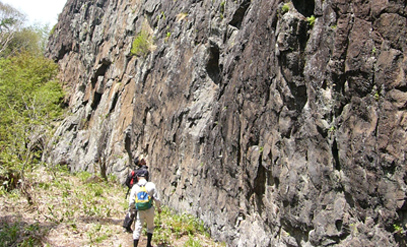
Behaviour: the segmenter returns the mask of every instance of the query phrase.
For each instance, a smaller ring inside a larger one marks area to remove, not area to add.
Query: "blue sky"
[[[1,2],[6,3],[12,6],[27,16],[27,25],[40,24],[44,25],[48,23],[51,28],[57,23],[58,14],[60,14],[67,0],[0,0]]]

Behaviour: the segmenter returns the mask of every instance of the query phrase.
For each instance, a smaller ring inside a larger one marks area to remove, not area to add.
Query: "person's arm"
[[[135,184],[132,188],[130,193],[129,202],[129,209],[131,209],[135,208],[135,196],[137,188],[136,189],[137,185]]]
[[[161,202],[159,196],[159,195],[155,186],[154,184],[153,189],[153,197],[155,204],[155,205],[157,208],[158,213],[161,213]]]

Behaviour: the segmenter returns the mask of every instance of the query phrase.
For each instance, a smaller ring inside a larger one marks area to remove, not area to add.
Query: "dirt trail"
[[[16,190],[6,194],[0,194],[0,228],[7,229],[3,226],[8,225],[10,230],[14,226],[18,225],[18,232],[17,243],[34,240],[44,246],[66,247],[89,246],[106,246],[129,247],[133,246],[132,234],[123,231],[122,223],[128,206],[125,197],[126,189],[114,181],[106,182],[97,177],[92,177],[81,175],[73,176],[65,171],[51,172],[44,168],[39,168],[27,177],[21,189]],[[179,237],[169,235],[167,241],[172,244],[160,245],[153,237],[153,246],[164,247],[183,246],[189,239],[188,234]],[[198,234],[193,236],[203,246],[219,246],[210,239]],[[143,230],[139,246],[146,246],[146,234]]]
[[[27,179],[22,191],[17,190],[8,195],[0,197],[0,223],[10,225],[19,224],[20,229],[29,229],[27,236],[20,236],[21,240],[30,236],[39,240],[45,245],[66,247],[73,246],[133,246],[132,234],[123,232],[122,224],[125,213],[124,189],[120,185],[109,184],[109,190],[102,190],[98,196],[86,196],[84,189],[92,186],[76,177],[63,174],[58,174],[57,178],[48,173],[45,169],[41,169]],[[30,205],[27,195],[31,198],[32,203]],[[24,231],[19,235],[24,235]]]

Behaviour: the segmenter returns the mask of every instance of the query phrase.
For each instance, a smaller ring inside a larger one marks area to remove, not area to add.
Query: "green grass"
[[[40,246],[42,241],[43,236],[47,232],[40,228],[38,223],[30,224],[25,223],[17,221],[13,223],[3,222],[0,223],[0,246]]]
[[[287,13],[290,9],[290,3],[286,3],[282,6],[281,10],[281,14],[283,14]]]
[[[208,239],[210,239],[210,235],[204,225],[202,221],[189,214],[178,214],[169,208],[164,206],[162,209],[162,213],[155,217],[155,227],[156,225],[155,233],[153,237],[154,242],[165,246],[172,243],[177,240],[183,239],[184,246],[194,247],[197,246],[208,246]],[[211,242],[210,246],[227,246],[223,243],[217,243]],[[206,245],[202,245],[200,244],[206,242]]]
[[[1,246],[8,246],[17,242],[18,237],[20,233],[20,228],[18,223],[10,224],[6,222],[3,224],[1,224],[0,232]]]
[[[133,55],[137,56],[144,57],[150,52],[150,48],[152,44],[152,38],[147,31],[143,30],[142,31],[138,33],[138,34],[134,39],[132,44],[131,53]]]
[[[189,237],[187,241],[185,242],[184,246],[187,247],[201,247],[202,245],[201,246],[201,241],[199,239],[195,239],[193,235],[189,235]]]
[[[223,14],[225,10],[226,1],[222,1],[220,5],[220,12]]]

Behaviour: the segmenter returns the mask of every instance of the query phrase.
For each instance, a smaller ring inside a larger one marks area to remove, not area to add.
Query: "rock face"
[[[156,0],[68,0],[48,45],[48,55],[61,65],[60,77],[69,93],[67,97],[71,112],[60,125],[44,157],[49,162],[69,165],[70,169],[114,174],[123,180],[135,156],[142,155],[147,158],[153,180],[161,191],[164,203],[180,211],[191,213],[202,219],[214,238],[235,246],[405,246],[407,176],[406,172],[407,128],[407,56],[406,52],[407,10],[404,0],[294,0],[290,1],[258,0],[225,1],[221,0],[162,1]]]

